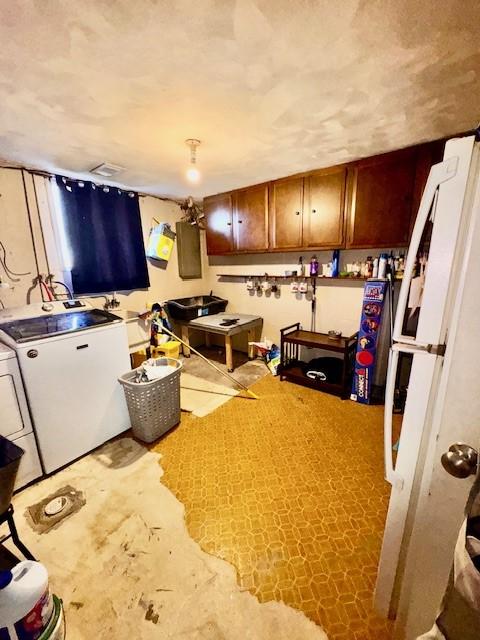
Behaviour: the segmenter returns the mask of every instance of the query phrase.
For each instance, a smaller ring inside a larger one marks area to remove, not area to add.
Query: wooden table
[[[194,319],[188,322],[180,322],[182,334],[182,339],[188,346],[189,342],[189,330],[202,330],[205,334],[205,344],[210,347],[210,334],[221,335],[225,337],[226,363],[229,372],[233,372],[232,336],[242,333],[248,332],[248,343],[255,341],[257,328],[263,326],[263,319],[259,316],[243,314],[227,313],[220,313]],[[229,326],[222,326],[222,322],[230,319],[238,319],[238,322]],[[254,355],[254,348],[249,344],[248,351],[248,355],[251,360]],[[185,357],[190,357],[190,350],[184,346],[183,353]]]
[[[358,333],[335,340],[330,338],[327,334],[302,330],[299,323],[281,329],[281,352],[280,379],[294,382],[331,393],[345,399],[350,396],[351,386],[351,376],[353,369],[353,362],[355,355]],[[342,376],[339,382],[326,382],[312,379],[305,375],[303,371],[304,362],[299,359],[299,346],[304,346],[342,354]]]

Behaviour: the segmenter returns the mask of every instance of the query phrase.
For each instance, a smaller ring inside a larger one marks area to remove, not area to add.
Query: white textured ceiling
[[[78,175],[105,160],[127,168],[117,179],[123,184],[141,191],[176,196],[203,195],[405,146],[472,128],[480,116],[479,0],[101,0],[25,0],[17,2],[0,1],[0,157],[31,166]],[[202,139],[198,161],[204,177],[200,186],[192,188],[183,179],[189,153],[183,141],[190,136]]]

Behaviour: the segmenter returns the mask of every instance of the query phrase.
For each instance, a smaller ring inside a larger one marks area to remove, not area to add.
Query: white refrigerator
[[[459,439],[479,437],[471,444],[478,448],[480,442],[480,405],[476,398],[480,393],[480,269],[480,229],[479,145],[473,135],[447,141],[442,162],[432,166],[418,212],[407,257],[396,313],[387,374],[384,425],[385,478],[392,486],[375,592],[375,606],[382,615],[395,619],[395,638],[412,640],[431,627],[442,598],[452,562],[455,542],[470,484],[449,476],[441,467],[441,449]],[[399,419],[393,416],[399,364],[407,359],[411,364],[404,387],[406,392],[399,442],[393,451]],[[418,267],[418,254],[427,247],[428,260],[422,280],[423,292],[418,301],[419,281],[412,283]],[[418,303],[416,329],[407,328],[415,298]],[[474,413],[467,417],[463,408],[468,406]],[[478,423],[474,424],[472,417],[478,410]]]

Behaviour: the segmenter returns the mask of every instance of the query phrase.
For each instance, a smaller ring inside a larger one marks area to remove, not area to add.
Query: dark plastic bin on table
[[[9,507],[14,489],[15,481],[21,458],[24,454],[24,450],[4,437],[0,435],[0,515],[5,513]]]
[[[217,314],[225,311],[228,301],[213,295],[203,295],[193,297],[170,300],[166,302],[168,312],[173,320],[188,321],[204,316]]]

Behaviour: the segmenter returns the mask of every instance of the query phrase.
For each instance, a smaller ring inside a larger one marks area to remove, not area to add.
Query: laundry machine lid
[[[122,318],[103,310],[96,309],[20,319],[0,324],[0,329],[18,344],[40,339],[77,332],[109,324],[115,322],[123,322]]]

